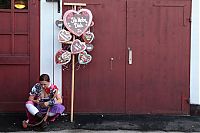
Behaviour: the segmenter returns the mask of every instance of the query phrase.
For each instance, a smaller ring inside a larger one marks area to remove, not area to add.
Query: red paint
[[[164,114],[189,114],[189,103],[184,102],[184,108],[182,108],[182,92],[189,100],[189,75],[190,67],[189,69],[190,59],[189,61],[190,53],[190,24],[187,20],[185,24],[185,19],[190,18],[190,8],[191,1],[161,1],[157,5],[154,0],[149,1],[145,0],[137,1],[139,0],[128,0],[127,7],[127,47],[130,47],[133,51],[133,65],[127,65],[126,68],[126,112],[131,113],[142,114],[151,113],[155,114],[159,113]]]
[[[189,20],[191,12],[191,0],[180,0],[174,1],[162,0],[158,1],[154,0],[105,0],[101,1],[97,0],[80,0],[79,2],[86,3],[88,9],[92,10],[93,18],[95,24],[93,30],[95,37],[93,43],[95,48],[91,53],[93,59],[88,65],[80,67],[75,73],[75,100],[74,111],[82,113],[108,113],[143,114],[189,114],[189,102],[183,102],[183,94],[185,99],[189,99],[190,45],[190,25]],[[63,71],[63,91],[65,105],[70,112],[71,71]],[[131,48],[133,53],[133,61],[132,65],[128,64],[128,48]],[[63,12],[72,8],[68,6],[63,6]],[[77,2],[76,0],[65,0],[62,2]]]
[[[30,90],[33,84],[37,81],[39,73],[39,14],[39,1],[33,5],[33,3],[29,0],[29,10],[20,10],[14,9],[14,1],[12,1],[12,5],[11,9],[0,9],[0,24],[1,22],[0,31],[0,39],[1,43],[0,58],[0,75],[1,73],[0,82],[0,86],[3,86],[1,93],[0,103],[1,105],[0,112],[24,112],[24,105],[27,98]]]

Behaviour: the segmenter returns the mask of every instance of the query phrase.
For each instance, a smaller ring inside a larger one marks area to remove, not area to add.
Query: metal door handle
[[[113,66],[113,64],[114,58],[112,58],[114,57],[110,58],[110,70],[112,70]]]
[[[131,66],[132,62],[132,50],[129,46],[128,49],[128,64],[130,64]]]

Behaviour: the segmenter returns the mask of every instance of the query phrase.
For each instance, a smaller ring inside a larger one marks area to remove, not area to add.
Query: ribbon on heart
[[[94,34],[92,32],[88,31],[84,33],[83,34],[82,36],[83,40],[87,43],[91,43],[94,39]]]
[[[90,27],[94,26],[94,21],[92,21]]]
[[[78,59],[79,64],[89,64],[87,63],[91,62],[92,58],[92,56],[86,53],[88,52],[84,51],[80,53],[79,52]]]
[[[91,11],[87,9],[80,9],[79,11],[73,10],[69,10],[64,13],[63,18],[64,26],[72,33],[77,36],[80,36],[90,27],[92,20],[93,17]]]
[[[59,31],[58,36],[58,41],[62,43],[65,43],[71,40],[72,38],[72,36],[69,31],[67,31],[64,29],[63,29]]]
[[[71,59],[71,52],[70,52],[66,50],[61,50],[63,49],[60,50],[56,53],[55,58],[56,64],[64,65],[65,64],[69,63]]]
[[[82,42],[78,39],[77,39],[73,41],[71,45],[71,54],[77,54],[83,52],[86,48],[85,42]]]

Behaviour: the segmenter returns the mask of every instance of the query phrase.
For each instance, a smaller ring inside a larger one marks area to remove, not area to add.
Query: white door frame
[[[60,13],[58,13],[58,3],[56,2],[46,2],[46,0],[41,0],[40,3],[40,74],[44,73],[49,74],[52,83],[53,83],[58,86],[58,87],[61,93],[62,91],[62,68],[61,66],[56,64],[55,61],[55,55],[58,50],[61,49],[61,45],[58,41],[57,39],[58,33],[60,29],[55,25],[55,21],[61,19],[62,17],[62,0],[60,3]]]

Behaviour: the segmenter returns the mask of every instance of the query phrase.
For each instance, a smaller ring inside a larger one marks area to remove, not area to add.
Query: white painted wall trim
[[[58,13],[58,3],[56,2],[55,1],[53,5],[54,7],[54,18],[53,22],[54,28],[54,51],[53,55],[54,61],[53,60],[54,68],[54,75],[53,80],[54,78],[54,84],[56,84],[62,91],[62,69],[61,65],[56,64],[55,61],[55,54],[56,54],[58,50],[62,48],[62,44],[58,42],[58,33],[61,29],[58,28],[55,23],[57,19],[58,20],[62,19],[62,0],[60,0],[60,13]]]
[[[200,94],[199,77],[199,64],[200,60],[199,49],[199,17],[200,11],[199,9],[200,5],[199,0],[192,0],[192,16],[191,39],[191,58],[190,75],[190,103],[193,104],[200,104]]]
[[[58,86],[62,93],[62,69],[60,65],[55,64],[55,59],[54,61],[55,53],[59,50],[57,49],[61,49],[61,44],[58,42],[57,37],[57,36],[59,29],[55,24],[55,20],[59,19],[62,17],[62,0],[60,4],[61,9],[59,10],[61,11],[59,14],[58,11],[57,5],[58,6],[57,2],[46,2],[46,0],[41,0],[40,3],[40,74],[44,73],[49,74],[52,83],[53,83]]]

